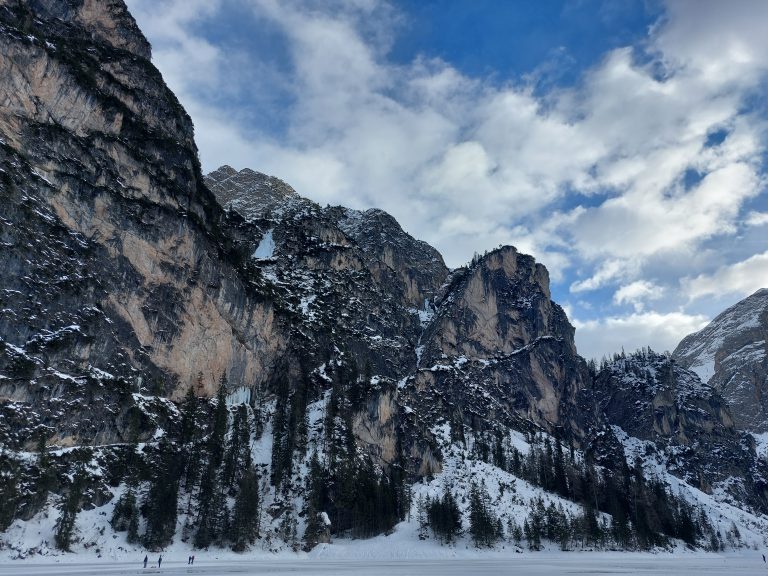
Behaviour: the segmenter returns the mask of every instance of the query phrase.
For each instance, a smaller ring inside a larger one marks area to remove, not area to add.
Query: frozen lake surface
[[[164,561],[161,570],[155,567],[141,568],[141,564],[124,562],[54,563],[37,564],[30,561],[12,561],[0,566],[0,576],[25,576],[116,575],[155,574],[178,575],[185,574],[219,576],[232,574],[314,576],[352,575],[367,576],[464,576],[589,574],[612,575],[643,574],[668,575],[726,575],[730,576],[768,574],[768,567],[764,564],[760,552],[732,555],[654,555],[601,553],[589,554],[534,554],[504,559],[476,559],[464,558],[450,559],[385,561],[381,560],[326,560],[314,558],[263,560],[229,560],[196,562],[195,566],[188,566],[185,561]]]

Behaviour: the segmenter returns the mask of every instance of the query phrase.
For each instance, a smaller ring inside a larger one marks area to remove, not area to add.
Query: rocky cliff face
[[[577,410],[577,399],[588,378],[585,363],[576,353],[573,338],[574,331],[561,308],[550,300],[548,275],[546,269],[529,256],[519,254],[514,248],[506,247],[487,254],[468,267],[454,271],[434,301],[431,317],[417,346],[418,360],[417,372],[407,381],[408,402],[442,414],[451,414],[454,421],[464,422],[474,429],[484,429],[500,422],[506,425],[533,425],[549,432],[561,429],[580,441],[585,436],[584,415]]]
[[[254,243],[248,259],[273,292],[284,302],[291,316],[292,354],[317,367],[343,354],[362,371],[367,364],[369,373],[391,380],[399,379],[415,365],[414,347],[421,330],[420,314],[441,285],[448,272],[439,252],[405,233],[391,216],[379,210],[358,211],[337,207],[324,209],[297,194],[285,183],[247,169],[238,173],[229,167],[223,167],[205,178],[223,206],[243,218],[247,224],[242,233],[250,233]]]
[[[414,459],[414,470],[439,469],[440,454],[429,448],[433,429],[447,422],[485,432],[501,426],[565,432],[579,442],[585,438],[589,415],[578,409],[578,396],[588,376],[583,360],[576,355],[572,329],[561,308],[550,300],[548,272],[532,258],[507,247],[483,256],[470,266],[449,273],[437,251],[405,234],[391,216],[376,209],[362,212],[341,208],[322,208],[301,197],[282,181],[246,169],[239,172],[225,166],[207,176],[206,181],[224,207],[240,215],[252,228],[255,238],[251,260],[278,296],[294,312],[289,354],[316,368],[316,376],[328,375],[339,365],[352,363],[371,383],[368,407],[355,417],[356,437],[387,462],[393,455],[399,429],[404,434]]]
[[[212,397],[223,374],[229,381],[230,397],[221,399],[237,413],[245,447],[261,446],[248,455],[271,484],[262,490],[274,522],[290,521],[288,496],[303,498],[303,476],[310,449],[320,453],[337,496],[364,474],[388,497],[403,515],[402,483],[439,472],[448,458],[468,449],[464,437],[512,439],[512,431],[550,435],[584,451],[572,460],[601,465],[608,471],[626,464],[621,443],[628,435],[656,444],[665,456],[661,464],[705,489],[731,475],[739,488],[728,492],[763,509],[761,475],[750,441],[736,432],[722,397],[656,356],[637,366],[626,359],[594,376],[574,349],[573,330],[561,308],[551,300],[547,269],[509,246],[493,251],[456,270],[448,270],[438,251],[406,234],[391,216],[381,211],[318,206],[276,178],[226,166],[204,177],[200,172],[191,121],[149,61],[150,48],[123,4],[116,0],[0,0],[0,246],[0,444],[0,489],[19,473],[32,486],[42,475],[25,453],[41,435],[50,446],[98,446],[93,461],[109,473],[93,475],[94,506],[109,500],[124,478],[126,451],[119,443],[144,439],[147,460],[174,453],[174,446],[151,440],[180,434],[178,401],[191,386],[198,396]],[[765,343],[764,292],[745,311],[735,314],[749,339],[730,339],[728,352],[713,352],[715,370],[757,355],[755,342]],[[45,505],[48,491],[17,493],[20,508],[0,514],[0,523],[31,517]],[[216,427],[209,423],[178,442],[187,450],[207,446],[203,438]],[[75,461],[61,452],[56,490],[68,485]],[[139,478],[145,487],[165,482],[145,461]],[[346,459],[341,471],[332,465],[342,452]],[[183,487],[192,502],[197,486]]]
[[[718,489],[733,493],[734,497],[751,501],[759,506],[765,506],[768,471],[755,457],[754,444],[750,436],[740,432],[734,427],[734,419],[727,403],[714,388],[701,382],[696,374],[679,366],[674,359],[647,349],[634,354],[621,356],[601,368],[594,382],[594,396],[608,421],[631,437],[654,443],[657,461],[678,476],[708,493]]]
[[[736,426],[741,429],[756,432],[768,432],[768,289],[762,289],[724,311],[702,330],[686,337],[676,348],[673,355],[680,365],[697,373],[703,382],[707,382],[721,394],[730,404]]]
[[[211,395],[222,373],[238,387],[268,389],[277,365],[294,374],[307,369],[321,388],[339,366],[353,364],[370,378],[370,409],[357,416],[357,429],[377,451],[388,452],[400,407],[396,384],[414,375],[420,355],[433,364],[442,356],[496,362],[484,377],[509,387],[504,370],[519,373],[512,414],[544,426],[558,426],[582,381],[570,331],[561,310],[550,303],[545,270],[508,252],[489,255],[479,267],[456,273],[445,288],[448,271],[436,250],[406,235],[392,217],[378,210],[322,209],[275,179],[249,171],[237,173],[225,167],[204,179],[200,175],[190,120],[147,59],[150,49],[121,3],[67,2],[5,2],[1,10],[3,59],[0,80],[6,87],[0,122],[4,171],[2,192],[5,203],[2,264],[12,273],[3,277],[0,334],[2,346],[0,393],[5,400],[9,436],[36,415],[35,425],[57,443],[105,443],[124,439],[126,411],[137,402],[133,394],[178,397],[192,384],[201,395]],[[84,406],[99,402],[114,413],[114,420],[95,422]],[[557,358],[562,351],[577,370],[575,375]],[[438,298],[441,311],[431,321]]]
[[[6,272],[0,280],[0,397],[17,407],[5,412],[7,429],[18,427],[13,420],[34,402],[37,424],[54,442],[68,444],[118,441],[122,435],[121,417],[133,402],[131,393],[158,393],[178,398],[190,384],[199,382],[201,394],[210,394],[221,373],[254,384],[268,378],[275,355],[285,344],[286,331],[276,319],[273,304],[247,275],[223,230],[228,226],[220,208],[200,177],[191,121],[148,60],[150,49],[122,2],[67,1],[0,2],[0,145],[2,217],[0,264]],[[75,406],[102,405],[113,414],[106,422]]]

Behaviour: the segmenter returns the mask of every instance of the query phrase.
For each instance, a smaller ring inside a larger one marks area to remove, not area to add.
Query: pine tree
[[[129,486],[118,499],[115,504],[110,522],[113,529],[118,532],[129,530],[129,525],[135,514],[138,514],[138,508],[136,502],[136,497],[133,488]]]
[[[0,532],[4,531],[11,524],[15,518],[20,499],[20,494],[19,487],[21,483],[21,476],[17,462],[8,457],[4,453],[0,453],[0,503]]]
[[[428,523],[436,537],[442,542],[451,542],[457,537],[461,530],[461,514],[457,503],[453,495],[446,486],[442,498],[429,501],[426,511]]]
[[[245,436],[244,431],[247,431],[248,424],[246,407],[241,404],[236,411],[225,455],[222,483],[224,491],[230,495],[234,495],[234,489],[238,479],[242,471],[241,467],[243,463],[244,451],[242,444],[245,440]]]
[[[490,509],[489,497],[485,488],[484,484],[479,485],[473,484],[470,490],[470,497],[469,530],[476,547],[485,546],[492,547],[500,537],[497,519]]]
[[[307,505],[306,512],[307,524],[303,538],[305,551],[311,550],[319,541],[321,533],[327,528],[321,520],[321,513],[325,511],[328,504],[327,475],[318,458],[317,452],[313,452],[310,459],[305,489],[307,494],[306,501]]]
[[[193,442],[197,432],[197,423],[198,401],[194,391],[194,387],[190,386],[188,389],[182,404],[182,410],[181,408],[182,418],[180,428],[180,442],[185,445]]]
[[[299,548],[298,543],[297,522],[292,508],[290,508],[285,512],[278,529],[278,536],[296,552]]]
[[[228,410],[226,402],[228,391],[228,384],[226,374],[222,374],[216,400],[217,400],[216,406],[214,412],[211,432],[208,443],[208,455],[213,468],[218,469],[222,462],[224,453],[224,439],[227,431],[228,419]]]
[[[215,537],[215,522],[213,507],[219,488],[217,477],[217,470],[211,463],[209,459],[209,463],[202,475],[198,497],[198,512],[196,522],[197,527],[193,542],[195,548],[207,548],[211,544]]]
[[[159,550],[172,542],[176,526],[178,492],[181,473],[181,462],[176,446],[164,437],[158,447],[157,461],[153,468],[153,475],[143,508],[146,512],[146,531],[143,538],[145,546],[150,550]]]
[[[55,525],[54,536],[55,543],[57,548],[64,551],[69,551],[75,534],[75,525],[77,514],[80,508],[80,503],[84,489],[85,477],[84,469],[81,465],[74,477],[73,482],[67,495],[62,501],[60,508],[60,515]]]
[[[289,385],[287,375],[283,369],[277,377],[274,387],[276,401],[273,419],[273,442],[271,458],[271,471],[270,482],[276,488],[280,488],[285,477],[290,476],[290,469],[292,458],[292,453],[288,431],[289,417]]]
[[[554,487],[558,494],[566,497],[569,495],[566,472],[565,471],[565,461],[563,452],[562,443],[556,439],[554,461]]]
[[[55,472],[53,468],[47,448],[46,441],[44,435],[40,434],[38,438],[37,448],[38,454],[38,461],[37,463],[39,472],[34,499],[37,503],[41,505],[45,503],[48,497],[49,491],[53,489],[56,482]]]
[[[133,501],[129,502],[130,510],[130,517],[127,528],[127,534],[126,539],[129,544],[136,544],[140,541],[139,530],[139,511],[134,497]]]
[[[196,523],[197,527],[194,537],[193,543],[196,548],[206,548],[216,541],[222,542],[226,534],[229,522],[228,511],[225,498],[221,484],[219,471],[223,460],[225,451],[224,442],[227,430],[228,416],[228,409],[226,404],[227,390],[227,380],[224,373],[221,378],[214,411],[210,434],[207,443],[207,464],[202,474],[198,496],[198,506]]]

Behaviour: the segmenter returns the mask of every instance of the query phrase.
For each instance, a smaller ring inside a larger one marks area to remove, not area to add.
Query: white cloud
[[[490,246],[480,243],[493,239],[527,246],[537,255],[560,253],[558,261],[568,266],[574,259],[620,259],[625,270],[638,267],[625,261],[731,232],[743,201],[756,193],[758,180],[754,163],[760,152],[759,123],[739,121],[741,93],[737,88],[755,84],[755,74],[716,81],[701,72],[712,62],[736,60],[741,70],[758,70],[762,52],[741,50],[737,34],[726,33],[735,48],[724,52],[713,50],[707,60],[695,56],[715,27],[744,25],[743,18],[706,19],[694,5],[670,8],[668,19],[653,32],[649,47],[669,69],[661,79],[653,63],[640,65],[629,47],[616,50],[586,76],[580,87],[547,95],[547,106],[525,85],[497,85],[465,76],[446,63],[422,58],[404,66],[386,60],[396,19],[386,2],[374,0],[353,3],[259,0],[245,2],[262,25],[274,27],[285,37],[292,64],[289,78],[281,81],[295,103],[285,112],[289,130],[280,141],[264,133],[248,133],[206,101],[207,94],[198,84],[262,90],[263,74],[255,78],[231,67],[232,54],[220,52],[191,27],[223,6],[219,3],[166,1],[160,10],[148,0],[131,0],[130,5],[155,44],[155,61],[195,118],[203,163],[209,170],[224,162],[258,169],[283,177],[304,194],[321,202],[380,207],[393,213],[410,232],[437,245],[453,265]],[[602,206],[578,209],[547,236],[532,231],[552,214],[550,207],[574,190],[586,195],[611,193]],[[718,149],[703,149],[708,132],[724,125],[732,132]],[[602,279],[599,272],[575,283],[576,290],[629,279],[624,274]],[[684,190],[679,182],[688,168],[702,172],[703,180],[691,190]],[[571,236],[575,241],[564,247],[556,237]],[[687,22],[693,13],[700,25],[694,29]]]
[[[726,294],[736,294],[740,296],[748,296],[759,289],[768,287],[768,251],[766,251],[734,264],[721,267],[711,275],[702,274],[694,278],[686,278],[682,280],[683,289],[688,298],[692,300],[711,295],[716,296]]]
[[[219,48],[199,35],[190,32],[190,26],[204,20],[217,12],[221,6],[221,0],[126,0],[129,9],[152,44],[153,62],[161,71],[166,82],[187,104],[192,103],[192,98],[184,98],[191,84],[199,88],[203,86],[213,87],[226,85],[220,74],[223,70],[220,64],[224,57]]]
[[[748,214],[745,223],[746,225],[752,227],[763,226],[768,224],[768,212],[761,212],[753,211]]]
[[[583,322],[574,319],[573,323],[576,328],[576,342],[579,353],[586,358],[600,359],[622,349],[628,352],[647,346],[659,352],[672,351],[685,336],[702,328],[707,324],[709,319],[702,315],[690,315],[680,312],[663,313],[648,312],[619,316],[610,316],[602,319]]]
[[[708,173],[698,185],[686,192],[670,182],[669,187],[655,192],[648,188],[633,188],[621,196],[610,199],[597,209],[584,212],[574,224],[573,234],[582,254],[588,257],[609,256],[635,260],[639,256],[648,256],[667,250],[686,249],[714,236],[734,232],[740,208],[744,201],[758,194],[760,189],[756,168],[744,162],[734,162]]]
[[[673,67],[682,67],[697,70],[703,80],[717,86],[752,85],[757,81],[759,74],[765,71],[768,64],[768,37],[765,33],[765,23],[768,19],[768,3],[761,0],[740,0],[736,3],[717,0],[674,0],[666,3],[668,18],[674,25],[661,28],[655,40],[655,45],[666,62]]]
[[[636,312],[642,312],[647,302],[653,300],[658,300],[663,296],[664,292],[663,288],[645,280],[639,280],[622,286],[614,293],[613,300],[614,304],[630,304],[634,307]]]
[[[603,261],[594,272],[592,276],[584,280],[573,283],[570,288],[571,293],[578,293],[598,289],[609,283],[628,276],[635,272],[637,268],[635,264],[629,261],[617,259]]]

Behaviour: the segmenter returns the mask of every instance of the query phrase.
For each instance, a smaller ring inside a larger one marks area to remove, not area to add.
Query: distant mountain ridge
[[[684,338],[672,354],[681,365],[697,373],[703,382],[707,382],[718,391],[730,403],[737,428],[755,432],[768,432],[768,288],[763,288],[722,312],[703,329]]]

